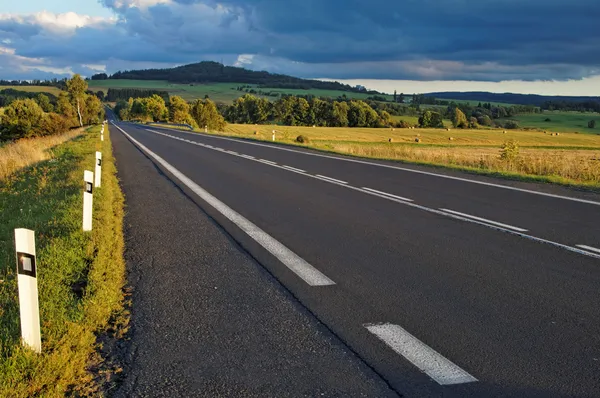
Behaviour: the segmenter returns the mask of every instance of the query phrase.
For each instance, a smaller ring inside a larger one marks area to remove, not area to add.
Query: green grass
[[[118,79],[110,80],[97,80],[88,82],[89,88],[93,91],[103,90],[106,94],[109,88],[130,88],[151,89],[168,91],[170,95],[177,95],[189,101],[196,99],[203,98],[207,95],[214,101],[226,103],[230,103],[237,98],[247,93],[235,89],[239,86],[246,86],[246,84],[239,83],[177,84],[164,81],[152,81],[136,80]],[[258,90],[296,95],[308,95],[323,96],[335,98],[345,94],[348,98],[361,99],[365,99],[372,95],[333,90],[304,90],[272,88],[257,88],[253,86],[258,92]],[[277,97],[267,97],[266,98],[274,99]],[[388,95],[387,98],[393,98]]]
[[[108,329],[111,318],[122,316],[124,272],[122,222],[123,216],[123,197],[118,184],[110,140],[100,142],[98,138],[99,127],[93,127],[83,135],[56,147],[50,160],[41,162],[10,176],[0,186],[0,280],[0,382],[0,396],[23,397],[39,396],[96,395],[97,391],[93,376],[87,369],[100,361],[95,353],[97,335]],[[21,347],[13,236],[15,227],[35,230],[38,265],[38,278],[43,354],[37,355]],[[103,186],[94,191],[94,230],[89,233],[82,232],[82,179],[84,169],[93,170],[96,149],[103,152]]]
[[[520,126],[524,128],[536,128],[541,130],[545,130],[549,132],[576,132],[583,133],[600,134],[600,114],[596,113],[566,112],[557,112],[546,111],[542,114],[528,114],[518,115],[510,118],[500,119],[500,121],[513,120],[518,121]],[[596,120],[596,128],[592,129],[588,128],[588,122],[593,119]],[[545,120],[550,118],[550,122]]]
[[[60,89],[56,87],[38,86],[4,86],[0,85],[0,90],[8,89],[12,89],[27,92],[43,92],[52,94],[56,96],[60,94],[61,90]]]

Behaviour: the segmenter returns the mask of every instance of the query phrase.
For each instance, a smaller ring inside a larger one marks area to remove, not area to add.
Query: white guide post
[[[94,173],[95,181],[95,187],[100,187],[101,185],[101,177],[102,157],[102,153],[98,151],[96,152],[96,156],[95,175]]]
[[[208,127],[209,126],[205,125],[204,132],[207,133],[208,131]]]
[[[84,176],[85,186],[83,196],[83,231],[92,231],[92,218],[93,196],[93,172],[86,170],[84,172]]]
[[[273,130],[272,133],[272,141],[275,141],[275,130]]]
[[[35,236],[34,231],[26,229],[15,229],[15,243],[17,263],[19,301],[22,343],[38,353],[41,353],[41,341],[39,309],[36,262],[35,241]]]

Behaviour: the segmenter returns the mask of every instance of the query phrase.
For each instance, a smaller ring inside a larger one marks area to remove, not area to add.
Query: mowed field
[[[600,113],[594,113],[568,112],[546,111],[541,114],[527,114],[519,115],[502,120],[517,120],[522,127],[536,128],[550,132],[568,132],[591,133],[600,134]],[[596,128],[592,129],[588,128],[588,122],[591,120],[596,120]],[[545,120],[550,118],[550,122]]]
[[[600,135],[567,133],[553,136],[536,131],[508,130],[505,134],[502,129],[471,130],[417,129],[395,129],[298,127],[259,125],[245,125],[229,124],[223,132],[214,132],[223,135],[270,141],[274,129],[277,142],[294,145],[302,145],[321,150],[369,158],[409,161],[413,163],[435,165],[513,178],[535,180],[600,189]],[[502,144],[511,140],[516,141],[519,146],[518,154],[513,160],[507,161],[500,158]],[[309,144],[301,144],[294,142],[300,134],[309,138]]]
[[[230,103],[246,93],[235,89],[240,86],[248,86],[243,83],[212,83],[202,84],[198,83],[188,84],[180,84],[170,83],[166,81],[150,81],[136,80],[116,79],[114,80],[97,80],[88,82],[90,89],[94,91],[102,90],[106,93],[109,88],[130,88],[151,89],[168,91],[170,95],[177,95],[189,101],[205,97],[207,94],[213,101],[226,103]],[[257,90],[261,90],[265,92],[274,92],[293,95],[311,95],[335,98],[339,96],[345,95],[349,98],[360,99],[365,99],[371,95],[367,94],[357,93],[333,90],[308,90],[292,89],[270,88],[260,88],[250,85]],[[266,97],[272,99],[277,97]]]
[[[0,85],[0,91],[6,89],[12,89],[27,92],[44,92],[52,94],[56,96],[60,94],[61,90],[60,89],[56,87],[42,86],[4,86]]]

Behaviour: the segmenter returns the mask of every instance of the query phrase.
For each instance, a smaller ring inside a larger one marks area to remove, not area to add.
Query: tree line
[[[191,103],[189,103],[179,96],[174,96],[170,97],[168,103],[159,95],[155,94],[150,97],[140,98],[130,98],[126,101],[122,100],[118,101],[114,110],[121,120],[137,121],[142,122],[169,122],[177,124],[184,124],[189,125],[195,128],[199,127],[214,130],[222,130],[226,124],[225,120],[219,112],[215,103],[209,99],[199,99]]]
[[[157,95],[161,97],[166,101],[169,99],[169,95],[167,91],[147,89],[127,88],[123,88],[119,89],[115,88],[109,88],[107,93],[104,99],[109,102],[116,102],[120,100],[124,100],[126,101],[130,98],[143,98],[152,97],[153,95]]]
[[[71,128],[100,123],[104,118],[104,111],[101,100],[95,95],[89,93],[87,83],[79,75],[75,75],[64,82],[66,90],[61,92],[57,98],[44,93],[35,94],[34,98],[23,98],[15,99],[6,106],[0,117],[0,141],[49,135],[61,133]]]

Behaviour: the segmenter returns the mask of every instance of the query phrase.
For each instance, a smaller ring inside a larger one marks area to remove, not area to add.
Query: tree
[[[397,101],[397,92],[398,91],[394,90],[393,98],[393,102],[396,103]]]
[[[144,116],[149,117],[153,122],[163,121],[168,119],[169,112],[167,107],[163,98],[155,94],[148,98],[144,98],[141,100],[143,112],[142,112]]]
[[[453,126],[456,128],[467,128],[468,126],[468,122],[465,114],[457,107],[456,107],[452,113],[452,118],[451,118]]]
[[[328,124],[331,127],[348,127],[348,116],[349,108],[348,103],[344,102],[340,102],[334,101],[332,107],[331,119]]]
[[[94,95],[88,95],[85,100],[85,105],[84,122],[86,125],[97,124],[102,120],[104,120],[104,109],[100,100]]]
[[[35,99],[38,104],[43,110],[45,112],[53,112],[54,110],[54,106],[52,105],[48,96],[42,93],[39,93],[36,97]]]
[[[202,128],[206,125],[211,130],[215,130],[219,131],[223,130],[226,125],[226,123],[222,115],[218,111],[214,102],[209,99],[203,100],[196,100],[192,106],[191,111],[192,116],[198,125]]]
[[[425,111],[420,117],[418,122],[420,127],[425,128],[444,128],[443,122],[442,115],[436,112],[429,111]]]
[[[178,124],[188,124],[193,126],[196,124],[190,114],[190,106],[182,97],[178,96],[170,97],[169,106],[169,118],[171,122]]]
[[[37,102],[31,99],[26,99],[22,100],[16,100],[4,109],[4,112],[0,118],[0,139],[5,140],[18,139],[18,138],[39,136],[44,134],[42,127],[44,119],[44,112]]]
[[[83,123],[81,107],[81,103],[85,100],[86,92],[88,88],[87,82],[81,78],[80,74],[74,74],[71,79],[67,80],[66,84],[67,90],[71,98],[76,104],[80,127],[83,127]]]
[[[592,120],[588,122],[588,126],[590,129],[594,129],[596,126],[596,121],[594,120]]]
[[[492,119],[488,116],[486,115],[482,115],[482,116],[477,117],[477,120],[478,124],[485,126],[491,126],[493,122],[492,123]]]
[[[66,92],[61,92],[58,98],[56,108],[57,113],[63,116],[66,120],[69,127],[73,127],[77,124],[76,117],[76,111],[71,102],[69,96]]]

